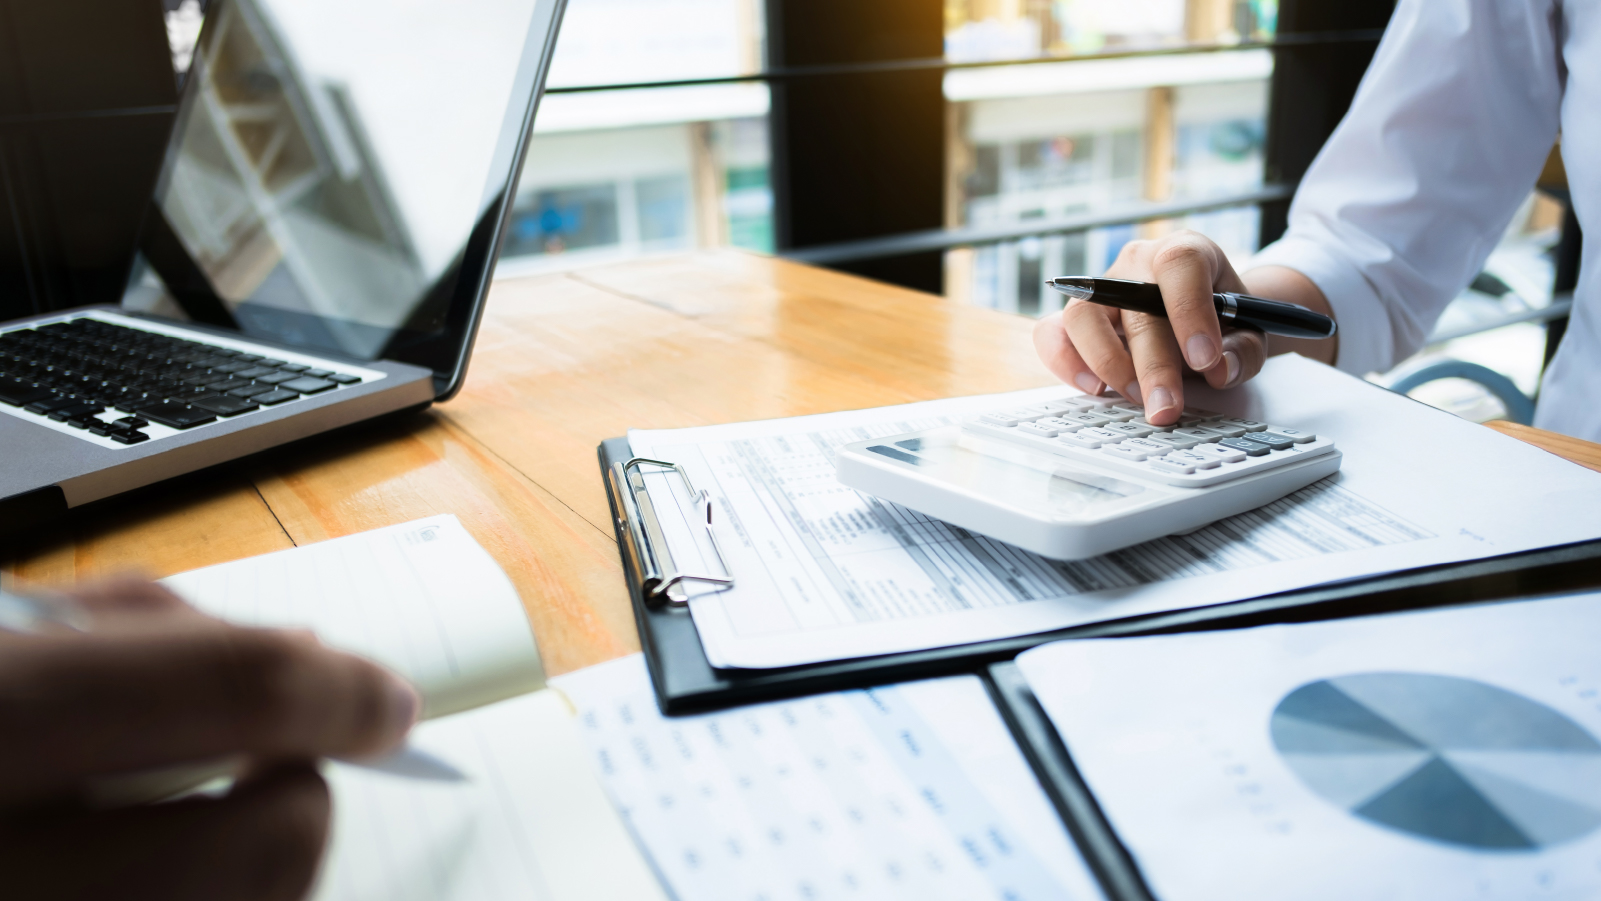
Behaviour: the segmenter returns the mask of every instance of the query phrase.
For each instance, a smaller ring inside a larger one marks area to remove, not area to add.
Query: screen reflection
[[[517,91],[536,0],[226,0],[212,4],[191,72],[192,85],[159,203],[172,230],[244,331],[373,358],[391,343],[398,330],[428,333],[442,328],[451,279],[473,226],[508,188],[503,144],[508,123],[520,123],[528,100]]]

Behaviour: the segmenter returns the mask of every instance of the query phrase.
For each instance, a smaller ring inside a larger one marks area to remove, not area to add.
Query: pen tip
[[[1085,300],[1091,299],[1094,294],[1094,279],[1086,277],[1061,277],[1049,280],[1046,284],[1051,288],[1074,299]]]

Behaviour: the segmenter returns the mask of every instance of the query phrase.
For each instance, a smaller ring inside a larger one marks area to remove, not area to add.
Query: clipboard
[[[652,529],[627,485],[625,465],[635,459],[626,437],[607,439],[598,448],[598,457],[642,647],[660,708],[666,715],[685,714],[768,700],[969,672],[1009,660],[1028,648],[1063,639],[1144,635],[1347,617],[1601,586],[1601,539],[1460,563],[1439,565],[1203,607],[1124,618],[1023,636],[948,647],[776,669],[716,669],[708,662],[688,609],[663,598],[664,592],[687,581],[738,578],[738,573],[678,573],[664,553],[659,528]],[[670,461],[651,461],[672,468]]]

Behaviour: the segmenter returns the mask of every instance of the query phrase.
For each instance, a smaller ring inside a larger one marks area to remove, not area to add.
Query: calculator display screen
[[[1109,507],[1146,490],[1143,486],[1105,475],[1072,468],[1057,457],[967,435],[956,429],[941,429],[889,444],[868,446],[868,451],[915,466],[924,475],[954,484],[1007,505],[1040,514],[1065,518],[1091,518],[1104,512]]]

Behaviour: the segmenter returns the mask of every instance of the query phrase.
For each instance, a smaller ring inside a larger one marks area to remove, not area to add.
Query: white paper
[[[641,656],[635,655],[558,678],[554,682],[573,699],[602,782],[676,897],[698,901],[746,899],[983,899],[1026,901],[1097,899],[1103,897],[977,678],[963,676],[751,706],[713,714],[665,718],[658,713]]]
[[[417,726],[411,745],[450,762],[467,775],[467,782],[414,780],[333,762],[323,768],[333,794],[333,829],[314,900],[319,901],[648,901],[667,897],[596,780],[567,702],[556,691],[547,690]]]
[[[1591,594],[1323,623],[1145,638],[1057,642],[1023,654],[1020,665],[1114,828],[1131,850],[1156,895],[1168,901],[1235,901],[1239,899],[1592,898],[1601,893],[1601,644],[1601,594]],[[1304,687],[1301,698],[1320,697],[1312,707],[1285,700]],[[1344,687],[1331,704],[1322,682]],[[1372,711],[1402,735],[1371,721]]]
[[[733,589],[698,593],[690,606],[708,658],[717,666],[765,668],[961,644],[1161,611],[1201,606],[1409,568],[1503,554],[1601,536],[1601,476],[1543,451],[1295,355],[1272,359],[1257,379],[1228,393],[1190,385],[1188,402],[1201,407],[1331,436],[1344,454],[1341,472],[1285,499],[1186,536],[1166,538],[1086,562],[1055,562],[967,533],[840,486],[834,475],[834,449],[848,442],[934,426],[966,415],[1074,393],[1056,388],[756,423],[629,433],[634,454],[681,463],[714,501],[717,536],[737,583]],[[671,477],[653,473],[646,477],[659,511],[682,511],[665,517],[675,555],[692,556],[698,525]]]
[[[404,676],[424,695],[424,716],[441,716],[542,688],[542,665],[516,589],[495,562],[452,515],[442,515],[179,574],[162,580],[168,587],[206,613],[244,625],[312,629],[325,644],[368,657]]]

